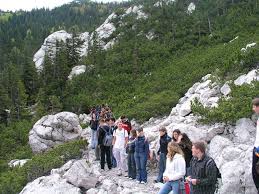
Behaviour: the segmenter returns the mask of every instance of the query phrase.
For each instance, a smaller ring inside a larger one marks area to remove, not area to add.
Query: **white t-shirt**
[[[122,129],[121,130],[117,129],[116,129],[113,134],[114,137],[116,138],[115,143],[113,147],[114,148],[121,149],[125,148],[125,138],[128,137],[128,132],[126,130]]]
[[[255,144],[254,145],[255,147],[259,147],[259,118],[257,121],[256,135]]]

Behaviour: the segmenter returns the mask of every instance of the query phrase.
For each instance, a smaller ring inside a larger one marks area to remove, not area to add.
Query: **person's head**
[[[160,137],[166,134],[167,133],[167,129],[165,127],[161,127],[160,129],[159,127],[159,133]]]
[[[252,101],[252,102],[253,108],[252,106],[253,111],[257,114],[259,114],[259,98],[254,98]]]
[[[202,157],[205,153],[206,151],[206,147],[205,142],[201,141],[197,141],[199,142],[194,142],[192,146],[192,154],[194,157],[198,157],[198,158]]]
[[[109,124],[110,120],[110,118],[105,118],[105,123],[108,124]]]
[[[182,132],[178,129],[175,129],[173,132],[172,137],[173,141],[177,142],[175,141],[177,141],[179,136],[181,133]]]
[[[168,152],[167,157],[170,158],[171,161],[176,153],[181,155],[184,156],[183,152],[180,147],[176,142],[171,142],[167,144],[169,145],[168,146],[167,148]]]
[[[140,136],[144,136],[144,133],[143,128],[138,128],[137,131],[137,136],[140,137]]]
[[[102,126],[105,124],[105,118],[104,120],[103,118],[99,120],[99,125]]]
[[[137,131],[134,129],[133,128],[130,132],[131,137],[136,138],[137,136]]]
[[[181,133],[178,138],[178,143],[180,143],[186,146],[190,149],[192,149],[192,143],[187,134],[185,133]]]
[[[109,124],[110,126],[114,126],[115,124],[115,118],[111,117],[113,118],[110,118]]]
[[[125,122],[127,119],[128,118],[124,115],[123,114],[120,118],[123,123],[125,123]]]

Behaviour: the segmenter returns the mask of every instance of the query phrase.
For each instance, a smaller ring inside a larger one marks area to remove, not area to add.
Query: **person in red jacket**
[[[124,129],[128,132],[128,136],[129,135],[132,128],[131,124],[129,120],[126,116],[125,116],[124,115],[120,117],[122,124],[121,124],[123,129]]]

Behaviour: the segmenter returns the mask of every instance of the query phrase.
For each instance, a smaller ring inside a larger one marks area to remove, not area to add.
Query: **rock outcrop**
[[[72,140],[79,139],[82,131],[82,129],[79,123],[79,119],[77,115],[73,113],[67,112],[62,112],[55,115],[48,115],[43,117],[38,121],[35,123],[29,134],[29,143],[32,150],[35,153],[43,152],[49,149],[54,147],[56,145],[64,143]]]

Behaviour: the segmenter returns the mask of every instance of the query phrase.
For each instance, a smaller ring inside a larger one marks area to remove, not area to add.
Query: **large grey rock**
[[[225,83],[221,88],[220,90],[223,95],[226,96],[230,94],[231,93],[231,89],[229,85],[230,84]]]
[[[257,131],[255,125],[251,119],[243,118],[241,119],[240,119],[236,122],[236,126],[234,132],[235,137],[234,138],[234,142],[239,143],[244,143],[252,145],[254,142],[255,137],[253,132]]]
[[[62,112],[55,115],[48,115],[43,117],[38,121],[35,124],[31,130],[29,134],[29,143],[31,148],[34,153],[42,152],[54,147],[56,145],[62,144],[62,143],[74,140],[79,139],[82,131],[82,129],[79,123],[79,120],[77,115],[73,113],[67,112]]]
[[[27,184],[24,188],[20,193],[21,194],[81,194],[81,193],[80,189],[66,182],[66,180],[61,178],[61,176],[57,174],[54,174],[50,176],[45,176],[38,178],[32,182]]]
[[[70,168],[63,176],[67,181],[77,187],[82,187],[86,189],[87,190],[91,188],[95,188],[96,185],[98,181],[98,178],[94,176],[95,175],[89,173],[90,166],[88,165],[86,160],[79,160],[75,162],[74,162],[72,166]]]

